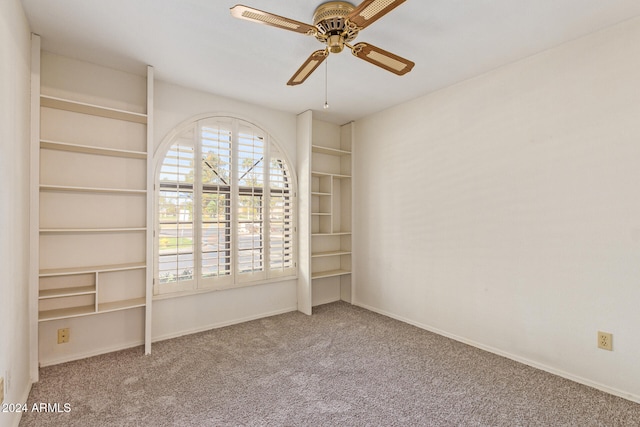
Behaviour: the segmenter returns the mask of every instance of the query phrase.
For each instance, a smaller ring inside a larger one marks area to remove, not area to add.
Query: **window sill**
[[[198,289],[194,290],[182,291],[153,295],[153,301],[184,297],[189,296],[221,291],[225,291],[240,288],[264,285],[268,284],[293,281],[298,279],[297,275],[293,276],[285,276],[252,282],[246,282],[231,284],[224,286]]]

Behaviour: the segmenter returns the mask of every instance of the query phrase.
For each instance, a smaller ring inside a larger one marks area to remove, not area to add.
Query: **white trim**
[[[216,292],[241,288],[264,285],[274,283],[284,283],[290,281],[296,281],[299,276],[283,276],[252,282],[245,282],[233,284],[229,284],[228,286],[219,286],[215,288],[211,287],[204,287],[193,290],[180,291],[155,295],[153,297],[153,301],[183,297],[212,292]]]
[[[319,299],[313,301],[312,306],[313,307],[317,307],[323,305],[341,301],[341,297],[327,297],[323,298],[317,298]]]
[[[153,343],[183,336],[242,323],[292,312],[297,310],[297,307],[293,306],[282,309],[273,311],[231,320],[216,323],[200,327],[163,335],[151,338]],[[82,359],[141,346],[145,343],[142,339],[123,344],[99,349],[99,350],[80,353],[52,359],[42,362],[40,366],[45,367]]]
[[[291,306],[291,307],[260,314],[245,317],[216,323],[205,326],[190,329],[174,333],[165,334],[157,337],[154,337],[153,342],[157,342],[197,333],[229,326],[255,320],[266,318],[291,312],[297,311],[297,306]]]
[[[23,412],[14,412],[13,414],[9,413],[10,420],[6,425],[11,425],[17,427],[19,426],[22,416]],[[33,383],[29,383],[22,395],[19,399],[18,403],[22,405],[26,405],[32,388]]]
[[[299,311],[308,315],[312,315],[312,296],[311,271],[312,261],[311,256],[312,248],[311,244],[312,232],[311,207],[312,203],[310,195],[312,190],[311,181],[311,160],[312,128],[313,114],[311,109],[297,115],[297,162],[296,169],[300,179],[300,187],[298,187],[299,200],[297,214],[298,233],[296,237],[298,241],[297,249],[299,254],[298,263],[298,272],[299,278],[297,289],[297,303]]]
[[[51,359],[41,362],[40,367],[46,367],[68,362],[84,359],[109,353],[128,349],[144,345],[144,339],[139,339],[130,342],[112,346],[101,348],[98,350],[89,351],[80,353],[75,353],[71,355],[67,355],[57,358]]]
[[[39,271],[39,210],[40,184],[39,180],[40,160],[40,100],[41,66],[40,62],[41,46],[40,36],[32,33],[31,38],[31,106],[30,119],[31,123],[30,148],[30,174],[29,241],[29,247],[30,255],[28,304],[29,310],[29,369],[31,382],[39,381],[38,362],[38,332],[39,328],[38,319]]]
[[[146,284],[145,297],[145,317],[144,332],[145,354],[151,354],[152,322],[153,269],[152,267],[154,257],[153,244],[154,241],[153,236],[154,213],[155,192],[153,191],[154,179],[153,159],[150,153],[153,151],[154,137],[153,139],[154,119],[154,68],[151,66],[147,66],[147,112],[146,131],[147,135],[146,148],[146,240],[146,267],[145,280]]]
[[[350,239],[351,261],[351,277],[349,302],[352,302],[356,300],[356,293],[357,273],[356,264],[358,261],[358,253],[353,251],[357,237],[357,233],[355,225],[356,209],[355,197],[354,195],[357,182],[355,161],[357,154],[357,145],[356,140],[357,136],[356,129],[356,122],[353,120],[350,124],[350,137],[351,167],[350,171],[352,176],[351,181],[351,204],[350,208],[351,212],[351,222],[350,227],[351,235]]]
[[[360,303],[356,301],[352,303],[357,306],[411,325],[477,348],[506,358],[549,373],[604,392],[616,396],[638,403],[640,403],[640,396],[613,388],[608,386],[567,372],[536,361],[483,344],[445,331],[383,310]]]

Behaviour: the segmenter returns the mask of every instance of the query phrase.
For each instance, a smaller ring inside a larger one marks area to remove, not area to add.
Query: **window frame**
[[[166,135],[156,150],[154,157],[154,189],[153,193],[154,221],[153,246],[154,250],[153,281],[153,297],[158,298],[256,285],[275,281],[294,280],[298,277],[297,218],[297,181],[294,167],[280,144],[264,128],[244,118],[231,115],[215,115],[207,114],[194,117],[183,122]],[[231,150],[230,181],[227,186],[228,192],[213,191],[209,194],[227,194],[230,199],[225,208],[226,216],[231,225],[227,242],[227,256],[231,258],[229,275],[203,277],[203,253],[202,234],[206,223],[203,196],[208,193],[207,187],[220,189],[220,184],[203,183],[203,127],[212,122],[217,125],[229,125],[231,130]],[[191,279],[166,282],[160,281],[160,195],[162,191],[178,191],[184,187],[191,191],[193,202],[192,212],[193,270]],[[240,267],[239,229],[241,224],[240,211],[240,197],[247,194],[260,198],[260,254],[261,270],[242,273]],[[192,144],[194,176],[192,183],[169,186],[160,182],[161,171],[168,153],[191,129],[193,133]],[[241,127],[251,129],[258,134],[263,142],[262,173],[262,187],[241,185],[239,157]],[[285,195],[281,216],[284,220],[276,221],[271,216],[271,196]],[[281,173],[287,175],[284,187],[273,179],[272,161],[284,165]],[[276,249],[271,238],[271,227],[275,224],[282,229],[282,249]],[[282,265],[274,269],[271,254],[282,255]]]

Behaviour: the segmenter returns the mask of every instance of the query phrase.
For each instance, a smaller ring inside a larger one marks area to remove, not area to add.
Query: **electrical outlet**
[[[69,342],[69,328],[65,328],[61,329],[58,329],[58,344],[67,343]]]
[[[613,334],[604,332],[598,331],[598,348],[610,351],[612,351],[612,335]]]
[[[2,377],[0,377],[0,403],[1,405],[4,401],[4,378]]]

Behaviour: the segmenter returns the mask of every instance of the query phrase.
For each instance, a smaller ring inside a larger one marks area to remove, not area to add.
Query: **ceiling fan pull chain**
[[[325,61],[325,102],[323,107],[325,110],[329,108],[328,99],[328,61],[329,59],[327,54],[327,57]]]

